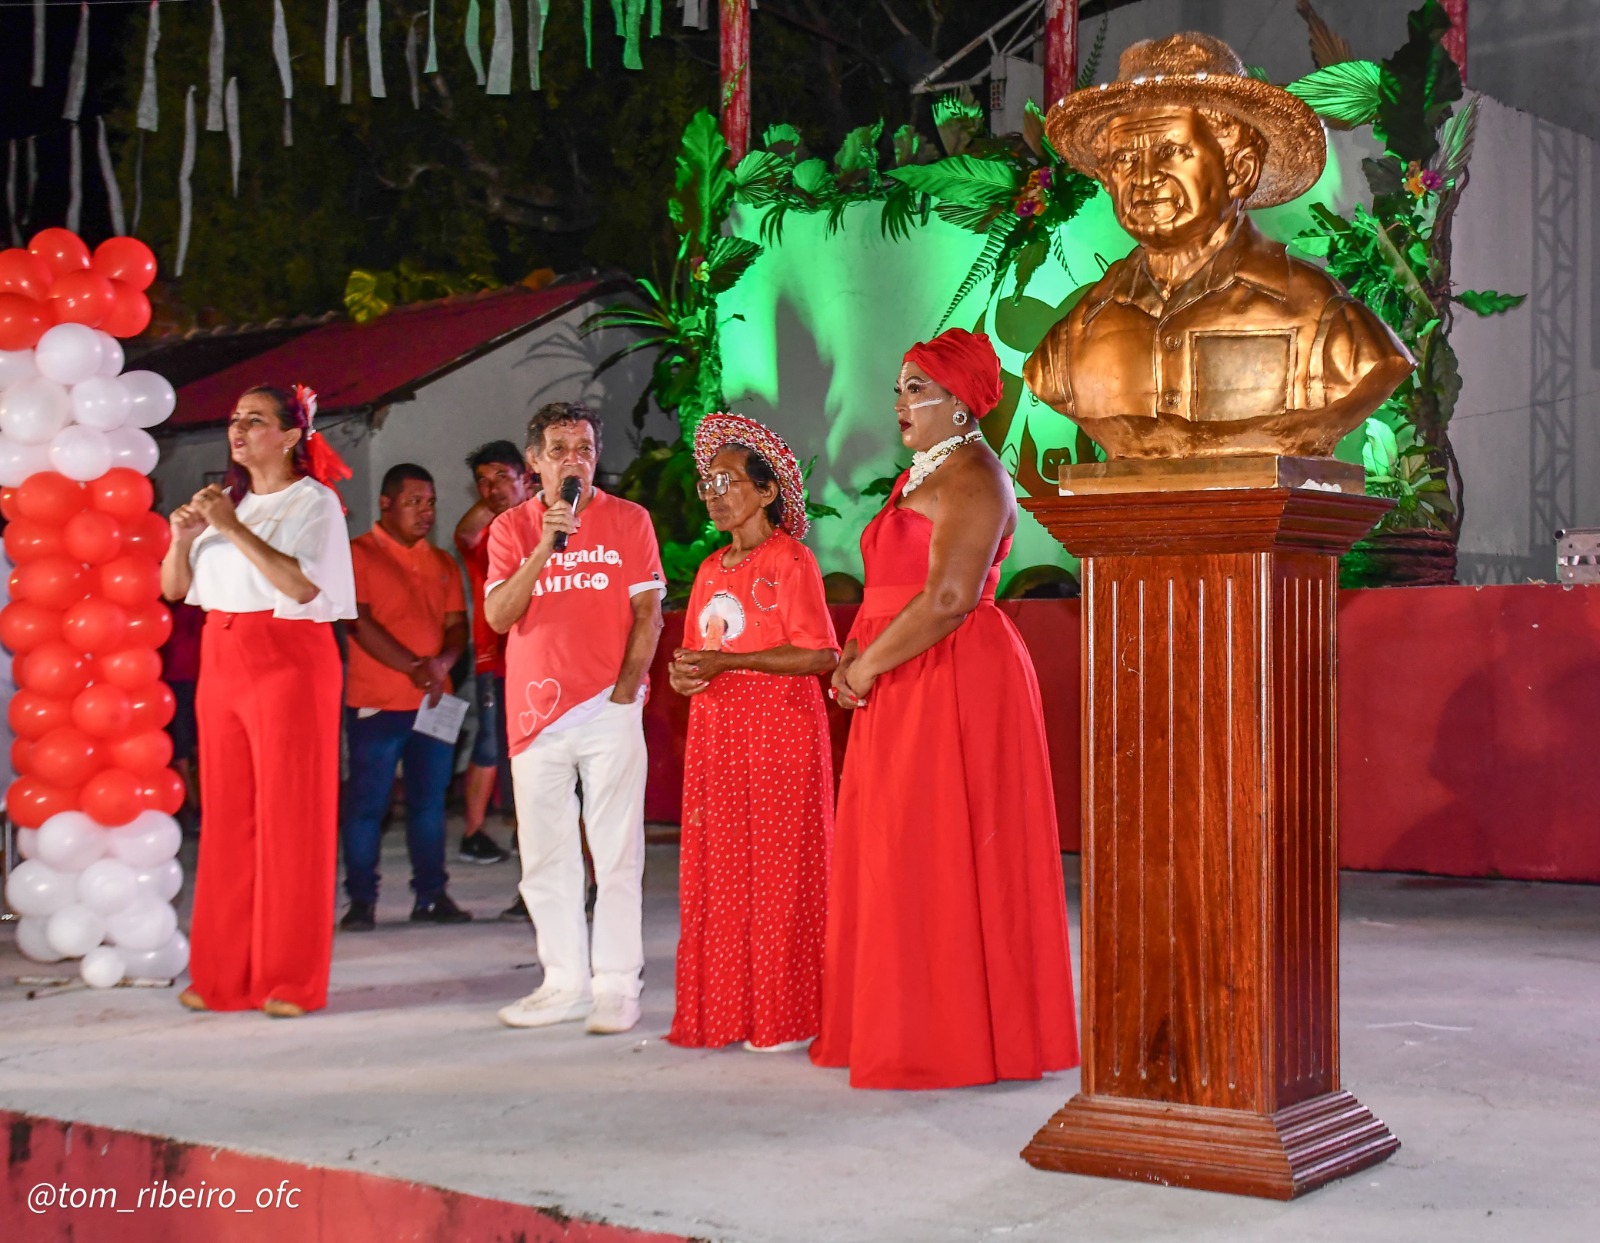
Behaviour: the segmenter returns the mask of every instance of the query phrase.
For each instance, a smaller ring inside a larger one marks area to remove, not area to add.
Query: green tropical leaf
[[[794,156],[804,144],[800,134],[791,124],[776,124],[768,127],[763,136],[762,145],[770,151],[781,156]]]
[[[1352,60],[1329,65],[1289,84],[1284,88],[1311,107],[1319,116],[1350,126],[1370,123],[1377,115],[1383,100],[1385,72],[1382,66],[1368,60]]]
[[[988,241],[938,323],[941,330],[962,301],[988,277],[998,272],[1000,259],[1012,235],[1013,227],[1009,222],[1000,221],[990,232]]]
[[[1485,317],[1505,312],[1519,305],[1525,301],[1527,294],[1513,295],[1490,290],[1479,291],[1469,290],[1453,295],[1455,301],[1477,315]]]
[[[883,122],[880,118],[875,124],[856,128],[848,133],[834,158],[834,166],[841,175],[872,171],[876,171],[878,164],[877,144],[882,132]]]
[[[755,242],[745,239],[733,237],[719,237],[713,244],[705,266],[707,271],[706,288],[708,293],[715,295],[722,293],[735,284],[749,267],[763,252],[763,248]]]
[[[794,168],[793,181],[796,188],[814,198],[820,196],[834,184],[834,179],[823,160],[814,158],[802,162]]]
[[[956,92],[947,92],[936,99],[931,107],[932,115],[935,126],[943,126],[952,122],[969,121],[981,122],[983,118],[983,110],[975,101]]]
[[[1021,179],[1016,169],[1002,161],[966,155],[956,155],[929,165],[896,168],[885,174],[937,199],[968,206],[988,206],[1005,200],[1017,194]]]
[[[925,215],[921,208],[926,198],[900,183],[890,182],[884,199],[880,220],[880,229],[883,237],[892,241],[904,240],[909,237],[912,227],[925,222]]]
[[[728,150],[715,115],[702,108],[692,119],[685,131],[675,169],[675,188],[669,203],[669,214],[681,237],[680,254],[703,256],[721,230],[734,184],[734,177],[725,166]]]
[[[1047,236],[1040,235],[1035,237],[1020,248],[1014,259],[1015,283],[1011,297],[1013,302],[1020,301],[1028,284],[1049,253],[1049,245]]]
[[[1430,166],[1450,183],[1456,181],[1466,169],[1475,143],[1477,129],[1479,96],[1475,94],[1466,105],[1451,115],[1440,129],[1439,150]]]
[[[986,234],[993,223],[1000,208],[999,204],[986,206],[972,207],[954,203],[940,202],[935,205],[933,212],[950,223],[975,233]]]
[[[906,165],[918,162],[923,146],[923,139],[909,123],[898,128],[893,137],[894,162],[897,166]]]
[[[1103,56],[1108,29],[1109,15],[1109,6],[1102,13],[1099,27],[1088,55],[1085,59],[1077,77],[1075,85],[1075,89],[1083,89],[1092,84]]]

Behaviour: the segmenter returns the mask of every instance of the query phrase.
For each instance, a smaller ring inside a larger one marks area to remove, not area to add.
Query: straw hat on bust
[[[1314,184],[1326,163],[1326,137],[1321,121],[1308,105],[1281,88],[1248,76],[1240,58],[1226,43],[1210,35],[1190,32],[1132,44],[1121,56],[1117,81],[1068,93],[1049,110],[1045,126],[1052,145],[1071,165],[1090,175],[1097,175],[1096,139],[1114,119],[1136,110],[1166,105],[1220,111],[1258,130],[1268,146],[1258,186],[1244,205],[1247,209],[1273,206],[1298,197]]]

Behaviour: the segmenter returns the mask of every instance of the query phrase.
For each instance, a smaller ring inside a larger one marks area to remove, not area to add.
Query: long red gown
[[[993,602],[1006,539],[987,578],[982,601],[957,630],[921,655],[876,678],[865,707],[854,713],[837,809],[825,955],[822,1029],[809,1054],[820,1067],[849,1067],[852,1087],[928,1090],[1028,1078],[1077,1065],[1079,1055],[1063,880],[1039,691],[1031,661],[1015,628]],[[902,474],[885,507],[862,534],[866,595],[850,635],[864,650],[926,583],[932,523],[926,516],[897,506],[907,477]]]
[[[808,1038],[818,1031],[829,846],[833,825],[833,769],[826,715],[818,678],[732,671],[717,676],[691,703],[686,749],[680,864],[680,936],[676,965],[676,1006],[668,1041],[684,1047],[717,1047],[746,1040],[763,1047]],[[703,648],[714,617],[726,628],[719,642],[724,651],[751,652],[789,645],[815,650],[838,648],[815,558],[800,542],[778,530],[730,571],[717,551],[699,568],[686,619],[684,647]]]

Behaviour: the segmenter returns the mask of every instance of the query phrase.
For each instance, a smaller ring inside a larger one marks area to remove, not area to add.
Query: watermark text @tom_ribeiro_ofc
[[[27,1204],[29,1211],[37,1215],[59,1210],[96,1210],[123,1213],[170,1210],[218,1210],[245,1213],[299,1208],[302,1189],[285,1179],[275,1186],[262,1186],[252,1190],[208,1184],[202,1179],[197,1186],[180,1186],[163,1179],[134,1188],[76,1186],[66,1183],[39,1183],[29,1190]]]

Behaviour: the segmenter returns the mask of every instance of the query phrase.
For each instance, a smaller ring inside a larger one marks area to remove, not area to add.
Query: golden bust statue
[[[1245,211],[1289,201],[1313,185],[1327,160],[1322,123],[1305,104],[1281,89],[1248,77],[1233,49],[1211,36],[1190,33],[1136,44],[1123,53],[1116,82],[1068,94],[1047,115],[1047,133],[1062,157],[1106,186],[1119,222],[1138,242],[1048,334],[1024,367],[1031,391],[1082,427],[1113,459],[1212,457],[1267,454],[1324,458],[1386,398],[1414,366],[1407,351],[1380,320],[1317,267],[1293,258],[1254,228]]]

